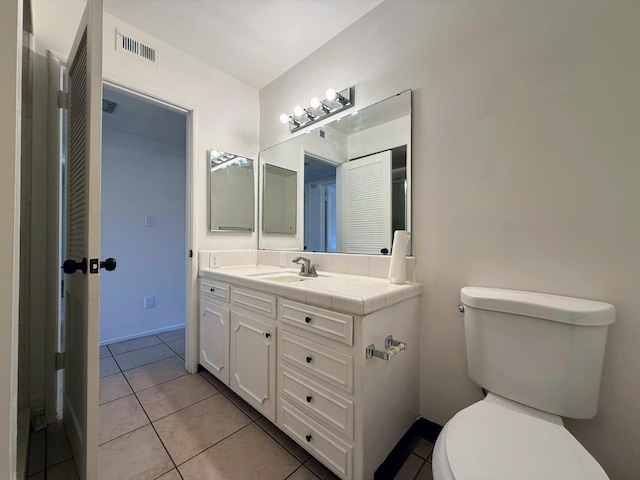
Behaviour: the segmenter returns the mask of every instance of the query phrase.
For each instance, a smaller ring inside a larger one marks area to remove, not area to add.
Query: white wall
[[[0,478],[15,479],[16,461],[17,364],[18,326],[19,219],[19,179],[21,96],[22,44],[22,1],[4,2],[0,19],[0,101],[4,108],[4,112],[0,117],[0,246],[0,257],[3,267],[0,277],[0,363],[3,367],[0,371]]]
[[[640,106],[640,64],[637,60],[637,47],[640,43],[640,3],[632,1],[568,0],[554,1],[419,1],[388,0],[260,92],[262,149],[288,138],[287,128],[276,121],[279,113],[330,86],[338,89],[355,83],[358,108],[409,88],[413,89],[413,238],[418,280],[425,285],[421,303],[421,414],[442,424],[460,409],[481,398],[480,388],[468,379],[462,318],[457,310],[460,288],[465,285],[493,286],[555,293],[612,302],[617,308],[617,323],[610,329],[598,417],[587,421],[567,421],[568,427],[598,460],[613,479],[633,479],[640,470],[640,378],[637,374],[640,332],[640,297],[637,292],[640,267],[640,203],[637,116]]]
[[[118,263],[117,270],[101,274],[100,305],[100,343],[104,344],[184,326],[185,317],[185,284],[186,134],[186,116],[159,107],[146,105],[140,100],[109,92],[104,97],[119,104],[113,114],[103,113],[101,252],[102,258],[115,257]],[[144,296],[155,296],[155,308],[144,309]],[[145,227],[145,215],[155,216],[155,227]],[[127,117],[129,128],[123,129],[123,116]],[[159,137],[156,132],[172,132]]]

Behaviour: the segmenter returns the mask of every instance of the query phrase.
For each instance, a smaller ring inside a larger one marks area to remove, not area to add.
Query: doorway
[[[304,250],[314,252],[337,252],[337,216],[336,191],[337,165],[327,160],[305,153],[304,158]]]

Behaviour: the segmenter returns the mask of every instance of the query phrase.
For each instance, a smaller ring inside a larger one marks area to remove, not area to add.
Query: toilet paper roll
[[[394,234],[390,266],[388,278],[391,284],[402,284],[406,283],[406,253],[409,240],[409,233],[402,230],[397,230]]]

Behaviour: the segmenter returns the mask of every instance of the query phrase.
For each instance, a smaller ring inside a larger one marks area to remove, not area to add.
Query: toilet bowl
[[[485,399],[470,406],[459,412],[446,424],[436,442],[433,455],[433,480],[604,480],[609,478],[598,463],[564,426],[560,417],[536,410],[489,393]]]
[[[615,320],[615,308],[607,303],[539,293],[480,287],[464,287],[461,291],[460,311],[464,313],[464,323],[468,369],[470,378],[490,393],[482,400],[458,412],[444,427],[436,442],[432,464],[434,480],[600,480],[609,478],[598,463],[565,427],[561,417],[588,419],[596,416],[602,368],[608,328]]]

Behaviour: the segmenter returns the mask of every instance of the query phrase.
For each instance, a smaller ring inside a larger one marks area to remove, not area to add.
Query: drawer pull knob
[[[264,335],[264,337],[268,339],[268,337],[269,339],[271,335],[270,332],[265,332]]]
[[[211,293],[214,293],[215,289],[216,288],[211,287],[210,290]]]
[[[310,324],[312,320],[312,318],[308,316],[305,317],[305,322],[308,324]]]
[[[306,362],[309,363],[311,363],[312,359],[312,357],[311,356],[307,356],[306,358]]]
[[[306,441],[309,442],[311,441],[312,437],[312,435],[308,434],[305,437]]]
[[[306,396],[306,401],[309,403],[311,403],[312,399],[312,396],[308,396],[310,395]]]

